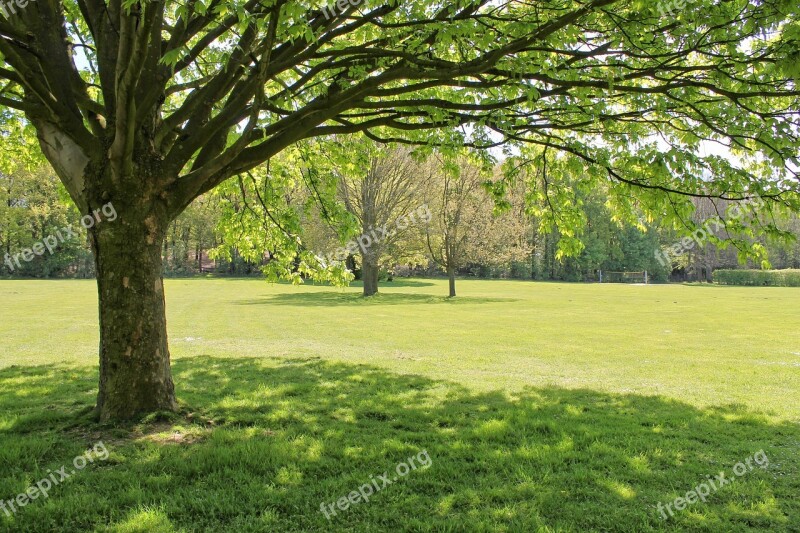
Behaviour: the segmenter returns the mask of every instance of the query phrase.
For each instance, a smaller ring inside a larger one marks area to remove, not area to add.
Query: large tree
[[[584,168],[587,184],[604,178],[620,184],[620,205],[641,193],[645,207],[680,204],[681,194],[744,198],[755,194],[785,203],[798,183],[789,159],[797,156],[798,92],[792,77],[797,75],[800,37],[799,6],[794,0],[696,0],[677,13],[660,13],[656,2],[637,0],[448,1],[328,2],[317,0],[123,0],[19,0],[0,14],[0,106],[23,112],[37,131],[41,148],[84,215],[112,201],[120,218],[114,223],[95,226],[90,236],[96,261],[100,311],[100,380],[97,406],[100,419],[122,418],[176,406],[167,339],[161,249],[167,226],[197,197],[226,180],[254,168],[302,139],[363,131],[373,139],[428,144],[465,142],[478,148],[505,141],[520,145],[519,156],[544,165],[540,149],[563,155],[548,170]],[[697,150],[704,140],[720,142],[739,155],[742,165],[718,155],[699,156]],[[554,198],[566,203],[568,192]]]
[[[340,196],[347,209],[358,221],[360,234],[358,238],[364,296],[371,296],[377,293],[381,260],[392,245],[397,243],[407,233],[407,224],[401,229],[396,226],[397,220],[408,215],[413,215],[423,202],[422,194],[427,178],[426,165],[413,157],[408,148],[393,148],[382,150],[375,150],[366,145],[360,145],[367,162],[362,171],[354,176],[340,175],[339,180]]]

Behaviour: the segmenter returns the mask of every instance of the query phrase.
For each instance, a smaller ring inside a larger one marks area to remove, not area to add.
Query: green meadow
[[[383,284],[379,295],[365,300],[357,287],[295,286],[237,279],[167,280],[168,331],[181,413],[156,415],[129,425],[99,425],[90,416],[97,391],[97,303],[95,281],[1,281],[0,290],[0,500],[11,500],[100,441],[109,449],[108,458],[93,463],[11,514],[0,511],[0,531],[509,531],[800,531],[800,289],[672,285],[611,285],[458,280],[459,297],[448,300],[446,280],[410,279]],[[413,470],[370,496],[327,518],[321,509],[425,450],[431,464]],[[722,470],[733,481],[665,519],[656,506],[674,501]],[[770,462],[736,477],[731,469],[761,450]]]

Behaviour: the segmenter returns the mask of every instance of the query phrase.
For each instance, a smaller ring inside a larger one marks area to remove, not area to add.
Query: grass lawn
[[[98,332],[94,281],[0,281],[0,500],[8,501],[64,466],[73,471],[73,459],[101,440],[108,452],[10,516],[0,510],[0,531],[271,531],[785,531],[800,532],[800,289],[673,285],[663,286],[590,285],[499,281],[458,281],[459,298],[447,300],[445,280],[408,280],[383,285],[378,296],[364,301],[356,288],[269,285],[259,280],[169,280],[166,285],[173,370],[182,411],[123,426],[98,425],[89,417],[96,393]],[[672,502],[722,471],[731,482],[664,520],[657,506]],[[384,471],[390,483],[343,511],[335,503],[362,487],[383,485]],[[770,465],[733,471],[762,450]]]

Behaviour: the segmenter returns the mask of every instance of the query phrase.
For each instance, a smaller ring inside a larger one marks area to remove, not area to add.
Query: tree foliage
[[[351,242],[351,256],[357,252],[352,247],[357,244],[361,262],[361,275],[365,296],[370,296],[378,292],[379,269],[389,260],[409,259],[414,252],[414,235],[419,235],[418,228],[409,228],[410,224],[404,221],[409,214],[414,217],[413,225],[417,225],[416,212],[423,207],[424,192],[430,179],[429,165],[414,156],[410,150],[404,147],[390,147],[381,149],[370,143],[348,144],[351,154],[359,154],[355,159],[364,161],[349,175],[337,173],[339,195],[347,210],[359,223],[359,236]]]
[[[555,154],[542,181],[563,173],[582,174],[586,185],[606,179],[622,213],[633,185],[643,194],[642,205],[650,210],[676,201],[674,192],[740,198],[756,194],[796,205],[783,191],[796,190],[797,180],[791,164],[797,148],[797,60],[800,50],[798,5],[790,0],[693,2],[672,16],[660,14],[657,3],[629,0],[518,2],[365,2],[330,20],[321,14],[322,3],[275,0],[193,0],[189,2],[68,0],[34,3],[0,24],[3,85],[0,104],[24,111],[38,130],[47,154],[56,164],[78,204],[85,203],[81,162],[107,161],[120,173],[131,173],[149,157],[158,162],[157,176],[172,211],[180,211],[195,197],[230,177],[248,171],[299,140],[315,136],[362,131],[374,138],[430,143],[429,129],[439,130],[436,141],[489,146],[502,140],[520,145],[523,156],[543,173],[548,151]],[[725,144],[726,155],[697,155],[704,142]],[[552,201],[564,204],[571,196],[551,186]],[[679,213],[689,204],[673,205]]]

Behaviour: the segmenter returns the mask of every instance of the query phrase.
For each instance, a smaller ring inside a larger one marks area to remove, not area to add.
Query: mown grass
[[[90,282],[0,282],[0,335],[4,338],[0,364],[0,499],[9,500],[101,439],[112,455],[93,464],[9,518],[0,513],[2,531],[800,531],[800,355],[800,300],[796,289],[681,286],[610,286],[468,281],[460,283],[461,297],[448,301],[441,281],[411,280],[365,302],[354,289],[339,291],[324,287],[294,287],[239,280],[180,280],[167,282],[174,371],[183,412],[118,426],[97,425],[89,415],[96,391],[96,303]],[[665,521],[656,509],[723,470],[730,478],[733,465],[763,449],[770,461],[767,470],[757,468]],[[319,510],[424,449],[433,461],[329,520]]]

